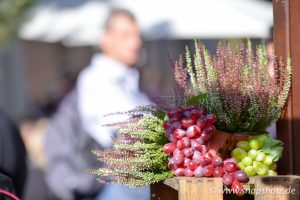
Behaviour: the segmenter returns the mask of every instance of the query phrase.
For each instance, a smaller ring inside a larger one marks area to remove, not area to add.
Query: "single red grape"
[[[234,179],[232,175],[229,173],[225,173],[223,176],[223,182],[225,185],[230,187],[232,184]]]
[[[179,148],[177,148],[173,151],[173,155],[175,155],[182,152]]]
[[[192,126],[191,126],[187,129],[186,133],[187,137],[193,138],[199,136],[200,136],[201,132],[201,130],[198,126],[194,125]]]
[[[224,164],[228,162],[232,162],[236,164],[236,166],[238,162],[237,161],[235,158],[228,158],[223,161]]]
[[[235,179],[241,182],[242,183],[246,183],[250,180],[249,179],[247,175],[244,171],[240,170],[239,170],[233,173],[234,180]]]
[[[200,116],[200,113],[198,109],[195,109],[191,110],[191,116],[193,120],[197,120]]]
[[[178,149],[182,150],[183,149],[187,147],[186,145],[185,147],[185,142],[182,140],[178,140],[177,145]]]
[[[176,139],[180,139],[186,135],[186,131],[182,129],[175,129],[173,133],[173,135]]]
[[[174,163],[177,165],[181,164],[182,162],[183,164],[184,158],[184,154],[181,152],[178,153],[173,156]]]
[[[183,118],[182,120],[181,118],[181,123],[182,127],[187,129],[189,127],[193,125],[194,125],[194,121],[190,118]]]
[[[206,116],[206,123],[209,125],[213,124],[214,122],[215,124],[216,119],[217,119],[215,115],[213,114],[209,114],[207,115]]]
[[[163,128],[166,129],[170,128],[172,124],[173,123],[169,120],[167,120],[163,122]]]
[[[202,155],[199,151],[194,151],[193,155],[192,159],[193,157],[193,160],[198,160],[199,161]]]
[[[189,111],[184,111],[183,113],[183,117],[187,118],[191,118],[192,116],[191,112]]]
[[[189,161],[190,163],[191,159],[185,157],[184,160],[184,167],[188,167],[189,165]]]
[[[201,152],[202,150],[202,145],[197,141],[193,139],[191,141],[191,147],[193,150],[197,150]]]
[[[232,173],[238,170],[238,169],[237,165],[233,162],[226,162],[226,164],[225,162],[223,166],[224,168],[227,172]]]
[[[180,120],[177,120],[173,122],[171,126],[173,129],[178,129],[182,128]]]
[[[204,154],[208,152],[209,150],[209,148],[205,145],[201,145],[202,151],[201,153]]]
[[[217,156],[214,156],[212,160],[212,164],[216,167],[218,166],[222,166],[223,165],[223,161],[222,161],[221,157]]]
[[[212,164],[205,166],[203,169],[204,173],[202,174],[206,177],[211,177],[213,174],[213,165]]]
[[[206,132],[205,130],[204,130],[201,135],[200,138],[204,141],[206,142],[207,141],[210,139],[210,135],[207,133]]]
[[[194,176],[197,177],[203,177],[204,175],[204,171],[202,166],[198,166],[194,171]]]
[[[222,177],[224,174],[224,169],[222,167],[218,166],[219,167],[215,167],[213,171],[213,176],[216,177]]]
[[[190,138],[186,137],[184,137],[181,139],[184,143],[185,147],[186,148],[191,146],[191,142]]]
[[[164,135],[166,135],[164,136],[168,138],[171,134],[172,136],[172,134],[174,130],[174,129],[170,127],[165,131]]]
[[[174,161],[173,158],[170,158],[168,164],[168,168],[173,170],[177,169],[177,166]]]
[[[197,106],[192,105],[188,105],[190,106],[187,106],[185,110],[190,111],[197,108],[195,107]]]
[[[208,165],[211,164],[211,160],[209,158],[202,156],[201,156],[199,160],[199,165],[203,167]]]
[[[185,157],[190,158],[188,157],[192,157],[194,152],[192,148],[186,148],[182,150],[184,151],[183,152],[185,156]]]
[[[172,143],[168,143],[163,146],[163,151],[168,154],[172,153],[176,148],[177,147],[176,144],[171,142]]]
[[[206,126],[206,120],[204,119],[200,119],[202,118],[198,119],[196,125],[197,123],[197,126],[201,128],[203,130]]]
[[[184,168],[176,168],[178,169],[174,170],[174,175],[177,176],[184,176],[185,172],[184,174]]]
[[[205,142],[201,137],[199,137],[195,139],[198,143],[199,141],[199,144],[203,145]]]
[[[174,134],[171,134],[167,137],[170,142],[176,143],[179,141],[172,135]]]
[[[215,134],[216,132],[216,127],[213,125],[211,125],[207,127],[209,135],[210,134]]]
[[[205,141],[209,141],[216,132],[216,130],[214,126],[212,125],[206,127],[205,128],[202,132],[201,136]]]
[[[184,173],[185,176],[188,177],[192,177],[194,174],[193,170],[192,170],[189,168],[185,168]]]
[[[209,152],[207,152],[202,155],[210,160],[211,163],[213,158],[213,157],[211,153]]]
[[[234,180],[231,186],[231,190],[233,190],[233,192],[237,194],[241,194],[243,190],[243,186],[242,185],[238,180]]]
[[[191,170],[194,170],[198,167],[198,163],[196,161],[192,160],[190,160],[188,166]]]

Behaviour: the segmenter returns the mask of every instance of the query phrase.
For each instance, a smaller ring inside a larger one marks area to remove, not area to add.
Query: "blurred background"
[[[93,54],[98,51],[98,40],[101,35],[104,21],[111,8],[125,8],[132,12],[136,17],[142,32],[143,44],[140,60],[136,66],[141,72],[141,89],[151,97],[172,94],[172,77],[171,68],[167,54],[170,53],[175,59],[184,51],[186,44],[193,48],[194,38],[199,38],[212,53],[220,39],[227,39],[234,40],[248,38],[252,39],[255,43],[263,42],[270,37],[270,29],[273,23],[272,1],[262,0],[155,0],[142,0],[138,1],[130,0],[0,0],[0,107],[18,124],[29,156],[29,172],[27,180],[24,199],[47,199],[47,186],[44,181],[43,175],[46,165],[42,150],[44,131],[48,120],[55,111],[61,100],[74,86],[78,73],[88,65]]]

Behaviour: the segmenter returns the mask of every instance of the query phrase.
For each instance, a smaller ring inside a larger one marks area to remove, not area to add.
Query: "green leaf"
[[[284,143],[280,140],[273,140],[272,146],[282,146]]]
[[[207,96],[207,94],[200,94],[202,95],[195,96],[193,97],[188,99],[186,104],[187,106],[192,105],[198,105],[202,102],[204,102]]]
[[[283,146],[284,143],[280,140],[275,140],[269,137],[264,140],[264,141],[262,149],[265,153],[267,153],[272,157],[274,161],[278,161],[281,156],[282,156]]]
[[[278,161],[279,159],[282,155],[283,147],[274,147],[276,148],[268,149],[269,150],[264,152],[267,152],[271,157],[272,155],[272,157],[274,161]]]
[[[167,115],[166,115],[165,115],[163,120],[165,121],[170,119],[169,118]]]

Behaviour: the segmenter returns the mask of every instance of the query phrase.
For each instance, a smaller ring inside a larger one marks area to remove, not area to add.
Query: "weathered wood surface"
[[[244,189],[251,191],[255,191],[255,195],[245,194],[241,196],[224,192],[223,187],[222,178],[191,178],[187,177],[173,178],[167,180],[163,183],[155,184],[151,186],[151,200],[230,200],[241,199],[246,200],[250,199],[255,200],[300,200],[300,176],[292,176],[262,177],[257,177],[251,177],[249,183],[244,184]]]
[[[292,88],[286,115],[277,123],[278,138],[284,141],[285,147],[282,159],[280,161],[278,170],[280,174],[300,174],[300,0],[273,0],[274,10],[274,38],[275,54],[279,57],[283,57],[284,61],[290,55],[292,59],[293,70],[292,81]]]

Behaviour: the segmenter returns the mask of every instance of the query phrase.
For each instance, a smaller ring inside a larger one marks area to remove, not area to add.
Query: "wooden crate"
[[[249,183],[245,184],[244,188],[249,191],[256,191],[256,195],[246,194],[239,196],[235,195],[224,192],[223,187],[222,178],[204,178],[180,177],[168,179],[162,183],[151,185],[151,200],[227,200],[244,199],[263,200],[300,200],[300,176],[290,176],[262,177],[256,176],[258,177],[251,177]]]

